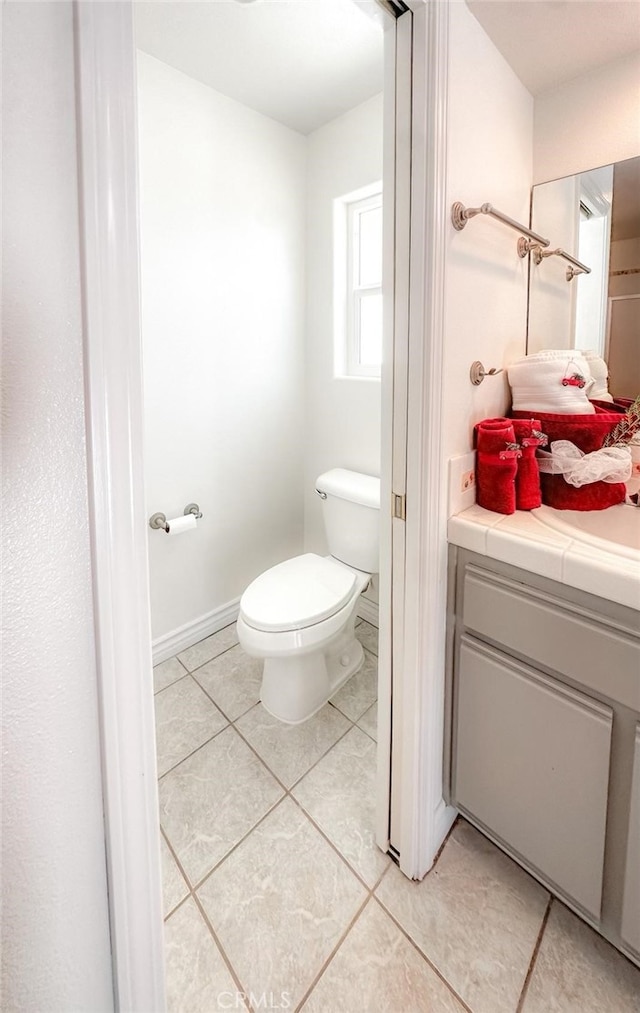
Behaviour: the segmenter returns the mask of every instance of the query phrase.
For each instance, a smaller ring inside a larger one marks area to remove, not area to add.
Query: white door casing
[[[107,865],[115,1003],[118,1010],[142,1013],[165,1010],[161,880],[143,459],[142,367],[139,301],[139,273],[135,52],[132,2],[95,3],[75,2],[76,78],[80,184],[85,393],[89,482],[89,501]]]

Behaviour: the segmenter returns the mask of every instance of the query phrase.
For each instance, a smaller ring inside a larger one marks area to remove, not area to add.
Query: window
[[[344,375],[362,377],[380,377],[382,357],[383,318],[382,275],[382,200],[381,183],[346,196],[336,201],[336,289],[335,293],[336,357],[336,373]]]

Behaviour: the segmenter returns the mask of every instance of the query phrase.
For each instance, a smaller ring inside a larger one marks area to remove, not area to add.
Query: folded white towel
[[[508,367],[508,377],[512,392],[513,409],[519,411],[567,414],[592,414],[596,411],[587,398],[593,383],[588,363],[580,353],[574,350],[545,350],[523,358]]]
[[[590,399],[595,400],[599,400],[612,402],[613,398],[608,391],[608,366],[604,359],[592,350],[583,350],[582,354],[589,366],[594,383],[589,392]]]

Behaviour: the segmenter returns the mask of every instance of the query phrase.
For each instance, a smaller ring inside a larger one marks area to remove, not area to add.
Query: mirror
[[[616,397],[635,397],[640,390],[640,156],[576,175],[536,185],[532,188],[531,229],[550,239],[549,251],[562,249],[590,269],[588,273],[578,273],[571,277],[570,262],[558,254],[546,256],[539,263],[531,255],[528,319],[527,350],[529,354],[547,348],[574,348],[593,351],[605,358],[609,366],[609,390]]]

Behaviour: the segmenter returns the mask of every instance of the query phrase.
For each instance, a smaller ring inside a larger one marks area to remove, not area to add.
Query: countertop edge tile
[[[598,547],[556,531],[539,522],[532,514],[520,512],[509,515],[494,515],[476,506],[448,519],[448,541],[460,547],[507,563],[634,609],[640,611],[640,561],[604,551]]]

